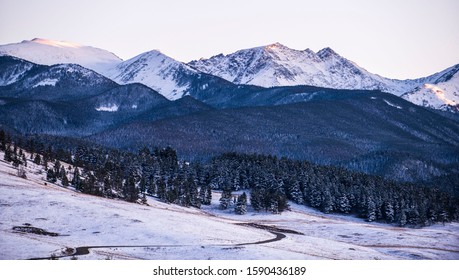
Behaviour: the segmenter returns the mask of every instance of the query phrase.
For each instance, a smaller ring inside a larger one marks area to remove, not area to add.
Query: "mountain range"
[[[151,51],[123,62],[109,52],[98,49],[40,39],[0,47],[0,115],[0,126],[14,133],[44,137],[46,141],[68,146],[75,139],[114,148],[135,151],[143,147],[173,146],[182,158],[192,160],[206,160],[225,152],[260,153],[333,165],[403,181],[424,181],[457,173],[459,169],[459,122],[452,117],[444,117],[444,112],[414,105],[420,101],[422,106],[454,111],[458,105],[448,98],[457,92],[459,65],[426,78],[404,81],[391,80],[370,73],[326,48],[318,52],[291,50],[279,44],[242,51],[226,56],[220,55],[207,60],[181,63],[157,51]],[[315,75],[310,79],[323,84],[304,85],[295,83],[306,77],[306,69]],[[64,63],[55,64],[55,59],[63,56],[70,47],[73,55]],[[31,60],[23,58],[34,45],[40,45]],[[234,65],[251,64],[250,71],[240,71],[241,66],[230,68]],[[6,55],[10,49],[15,50],[16,56]],[[93,56],[87,54],[94,51],[101,54]],[[326,83],[335,83],[335,88]]]
[[[397,95],[420,106],[447,111],[457,112],[459,107],[459,64],[427,77],[405,80],[389,79],[369,72],[355,63],[341,56],[329,48],[324,48],[316,53],[310,49],[302,50],[291,49],[279,43],[265,46],[241,50],[227,55],[220,54],[207,59],[196,60],[188,63],[182,63],[155,50],[144,53],[128,60],[123,61],[111,52],[78,44],[41,39],[0,46],[0,54],[18,57],[39,64],[50,65],[62,63],[74,63],[95,71],[121,84],[141,83],[155,90],[170,100],[175,100],[186,95],[191,95],[210,86],[204,82],[197,82],[201,88],[196,87],[197,81],[207,73],[206,79],[211,76],[212,83],[223,83],[217,77],[238,85],[252,85],[266,88],[284,86],[306,85],[325,88],[346,89],[379,90]]]
[[[279,43],[270,45],[243,50],[227,55],[221,54],[210,58],[190,62],[189,65],[203,72],[221,77],[237,84],[248,84],[266,87],[305,85],[338,89],[352,89],[379,90],[401,96],[415,104],[436,109],[449,110],[457,110],[459,101],[459,64],[438,73],[423,78],[407,80],[399,80],[386,78],[369,72],[355,63],[341,56],[330,48],[324,48],[316,53],[309,49],[303,50],[293,50]]]

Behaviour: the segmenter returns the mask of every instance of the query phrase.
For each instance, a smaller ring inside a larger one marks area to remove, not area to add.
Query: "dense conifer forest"
[[[25,172],[20,173],[21,167],[27,164],[27,156],[36,164],[43,166],[47,181],[74,188],[78,192],[139,203],[146,203],[146,196],[153,196],[163,202],[199,208],[203,205],[210,205],[212,197],[212,190],[221,190],[220,209],[234,208],[235,214],[243,215],[249,210],[249,204],[253,211],[265,211],[278,214],[289,210],[289,203],[303,204],[320,210],[325,213],[339,213],[356,215],[370,222],[377,221],[403,226],[424,226],[439,222],[459,221],[459,199],[456,195],[442,191],[437,187],[428,187],[385,180],[380,177],[350,171],[336,167],[315,165],[308,162],[264,155],[251,155],[232,153],[226,153],[207,162],[187,162],[179,160],[175,151],[172,147],[151,149],[145,148],[136,153],[85,145],[66,150],[47,145],[32,138],[27,139],[13,138],[0,129],[0,150],[4,151],[4,160],[18,167],[18,176],[27,177]],[[232,195],[233,191],[239,191],[237,196]],[[69,164],[66,169],[62,162]]]

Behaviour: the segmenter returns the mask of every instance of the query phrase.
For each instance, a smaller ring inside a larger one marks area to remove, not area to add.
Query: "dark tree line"
[[[146,195],[156,196],[161,201],[189,207],[198,207],[211,204],[212,189],[223,191],[219,206],[223,209],[233,208],[236,214],[246,214],[248,201],[255,211],[268,211],[276,214],[289,209],[288,201],[309,206],[327,213],[353,214],[369,221],[386,222],[403,226],[408,225],[423,226],[438,222],[446,222],[459,220],[459,198],[435,188],[385,180],[380,177],[353,172],[337,167],[315,165],[305,161],[300,161],[261,155],[247,155],[232,153],[225,154],[206,163],[190,163],[179,161],[175,150],[171,148],[144,148],[137,153],[133,153],[99,147],[79,146],[70,150],[64,150],[29,139],[25,140],[17,139],[13,140],[0,129],[0,149],[5,151],[5,160],[17,165],[27,164],[23,150],[28,151],[34,163],[42,165],[46,171],[47,180],[73,186],[76,190],[84,193],[135,202],[146,202]],[[231,191],[250,190],[250,199],[245,193],[236,198]],[[60,162],[70,163],[73,170],[66,170]]]
[[[210,204],[211,196],[210,184],[206,181],[199,164],[192,165],[178,162],[176,151],[169,147],[162,149],[156,148],[152,151],[147,148],[142,149],[136,154],[114,150],[107,150],[99,148],[90,148],[81,146],[71,153],[72,164],[83,167],[84,173],[80,177],[86,180],[80,180],[80,185],[75,185],[76,189],[86,193],[115,198],[121,198],[131,202],[144,201],[146,195],[155,196],[164,202],[178,204],[183,206],[200,208],[202,204]],[[79,177],[74,175],[73,178]]]
[[[195,207],[200,208],[202,204],[209,205],[211,201],[212,195],[208,180],[199,164],[192,165],[178,162],[176,151],[169,147],[162,149],[156,148],[151,151],[145,147],[136,154],[98,147],[80,146],[72,150],[66,151],[48,146],[30,139],[26,140],[18,139],[13,140],[0,129],[0,149],[5,151],[5,161],[12,162],[15,166],[28,163],[22,151],[22,145],[30,154],[30,159],[35,163],[44,167],[46,174],[46,180],[52,183],[60,183],[64,186],[71,186],[83,193],[111,198],[117,198],[132,202],[146,202],[146,195],[156,196],[162,201],[189,207]],[[70,163],[74,167],[70,171],[65,169],[61,162]]]
[[[209,167],[211,180],[214,188],[237,190],[242,189],[251,189],[251,205],[256,210],[266,210],[275,213],[280,212],[288,208],[287,200],[313,207],[327,213],[336,213],[355,214],[369,221],[378,221],[402,225],[416,225],[423,226],[438,222],[447,222],[459,219],[459,199],[452,195],[441,191],[437,188],[429,188],[412,184],[403,184],[385,180],[380,177],[353,172],[340,168],[328,166],[317,166],[305,161],[299,161],[260,155],[245,155],[229,153],[214,159]]]

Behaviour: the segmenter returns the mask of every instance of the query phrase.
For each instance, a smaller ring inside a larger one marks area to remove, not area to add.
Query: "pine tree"
[[[376,205],[372,197],[370,197],[368,198],[367,207],[367,215],[366,217],[368,222],[372,222],[376,220]]]
[[[10,145],[6,145],[4,156],[4,160],[7,162],[11,162],[13,160],[13,156],[11,151],[10,149]]]
[[[201,186],[200,190],[199,191],[199,197],[202,205],[209,205],[211,204],[212,196],[212,190],[209,184],[205,186]]]
[[[25,167],[27,167],[27,159],[24,153],[22,156],[22,162]]]
[[[104,177],[103,182],[103,195],[106,197],[111,198],[113,193],[112,192],[112,183],[110,179],[110,177],[108,174]]]
[[[58,179],[60,171],[61,170],[61,166],[60,161],[56,159],[54,165],[53,170],[55,174],[55,175]]]
[[[293,201],[294,202],[298,204],[302,204],[304,203],[303,196],[301,189],[300,182],[297,180],[295,180],[291,188],[289,193],[291,198]]]
[[[77,191],[83,191],[82,182],[80,175],[80,173],[78,167],[75,167],[71,184]]]
[[[247,197],[245,192],[243,192],[243,194],[238,197],[235,209],[235,213],[239,215],[244,215],[247,211]]]
[[[276,199],[272,199],[267,209],[265,210],[269,210],[272,214],[278,214],[279,212],[279,207],[278,200]]]
[[[44,155],[43,156],[43,160],[42,158],[43,165],[45,170],[48,170],[48,157]]]
[[[48,169],[47,171],[47,175],[46,179],[47,181],[52,183],[56,183],[57,180],[56,175],[52,169]]]
[[[403,227],[404,226],[407,224],[407,219],[406,212],[407,211],[403,210],[401,212],[399,223],[399,225]]]
[[[448,214],[446,210],[442,210],[440,213],[439,217],[440,223],[441,221],[444,226],[445,222],[448,222],[449,221],[448,216]]]
[[[323,198],[321,206],[321,210],[325,213],[329,213],[333,212],[334,208],[333,199],[331,194],[329,190],[328,189],[324,191]]]
[[[126,180],[125,179],[125,184],[123,190],[124,195],[127,201],[132,202],[134,202],[138,200],[139,196],[139,191],[136,186],[135,181],[133,174],[130,174]]]
[[[16,157],[17,159],[18,151],[18,146],[16,140],[13,144],[13,149],[12,153],[15,159]]]
[[[347,194],[343,194],[339,199],[338,204],[338,211],[342,212],[343,213],[349,213],[351,209],[350,201],[349,200],[346,195]]]
[[[40,165],[41,163],[41,156],[38,154],[36,154],[34,159],[33,161],[36,165]]]
[[[278,209],[277,211],[278,213],[282,213],[283,211],[291,209],[290,208],[290,204],[289,206],[288,201],[285,195],[279,195],[277,201],[277,205]]]
[[[146,188],[146,192],[150,195],[156,195],[157,193],[157,180],[154,179],[154,175],[150,175],[148,179],[148,182]]]
[[[193,175],[190,175],[187,180],[187,186],[189,189],[188,194],[189,196],[190,206],[197,208],[200,208],[201,206],[201,200],[199,194],[198,187],[194,179]]]
[[[166,201],[166,196],[167,192],[166,185],[165,181],[163,177],[160,177],[157,184],[157,195],[160,200],[165,201]]]
[[[69,181],[67,176],[65,172],[60,174],[62,175],[60,176],[61,180],[63,186],[65,187],[69,185]]]
[[[250,198],[250,202],[253,209],[258,212],[259,211],[260,211],[262,207],[261,198],[261,194],[259,190],[259,189],[255,188],[257,189],[252,189]]]
[[[207,205],[206,202],[206,188],[203,184],[199,189],[199,198],[201,202],[201,204]]]
[[[140,190],[140,193],[145,194],[146,190],[146,181],[144,176],[142,176],[140,180],[139,186]]]
[[[391,223],[393,222],[395,218],[394,213],[394,209],[391,203],[389,201],[385,206],[385,218],[387,223]]]
[[[205,199],[205,203],[202,204],[209,205],[210,205],[212,201],[212,189],[210,185],[208,185],[206,186]]]
[[[99,194],[96,183],[96,179],[93,173],[89,171],[88,170],[85,174],[82,184],[82,192],[87,194],[98,195],[100,195]]]
[[[64,166],[62,165],[61,164],[60,169],[58,173],[58,176],[57,177],[62,180],[65,175],[66,177],[66,172]]]
[[[232,203],[232,198],[231,189],[227,187],[228,188],[223,189],[220,200],[220,209],[222,209],[223,210],[228,208]]]
[[[5,151],[6,147],[6,135],[3,129],[0,129],[0,150]]]

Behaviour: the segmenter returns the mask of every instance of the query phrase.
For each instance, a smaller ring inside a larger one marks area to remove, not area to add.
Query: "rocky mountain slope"
[[[459,86],[458,81],[444,78],[451,76],[451,72],[457,72],[458,65],[424,78],[404,80],[389,79],[369,72],[355,63],[341,56],[329,48],[324,48],[316,53],[309,49],[303,50],[297,50],[291,49],[279,43],[270,45],[242,50],[226,55],[221,54],[210,58],[192,61],[188,64],[196,69],[209,74],[215,75],[237,84],[247,84],[267,87],[305,85],[338,89],[354,89],[379,90],[399,96],[409,92],[411,96],[405,95],[407,100],[414,101],[419,105],[443,110],[458,104],[457,96],[448,100],[434,96],[430,98],[426,98],[425,94],[417,90],[427,84],[436,84],[441,81],[446,95],[456,95],[454,89]]]
[[[206,59],[202,59],[185,64],[154,50],[139,55],[124,62],[109,51],[83,46],[73,43],[55,41],[43,39],[35,39],[19,43],[0,46],[0,54],[14,56],[40,64],[50,65],[61,63],[75,63],[100,73],[121,84],[141,83],[157,91],[170,100],[176,100],[186,95],[199,96],[207,95],[204,99],[209,99],[209,95],[224,91],[235,92],[242,92],[217,79],[221,78],[238,85],[254,85],[267,88],[271,87],[305,85],[337,89],[379,90],[400,96],[421,106],[458,113],[458,80],[453,78],[458,69],[457,65],[427,77],[405,80],[389,79],[369,72],[355,63],[341,56],[330,48],[325,48],[317,52],[310,50],[295,50],[278,43],[265,46],[241,50],[228,55],[219,55]],[[0,85],[12,82],[5,77],[0,77]],[[21,74],[18,68],[9,78],[13,78]]]

